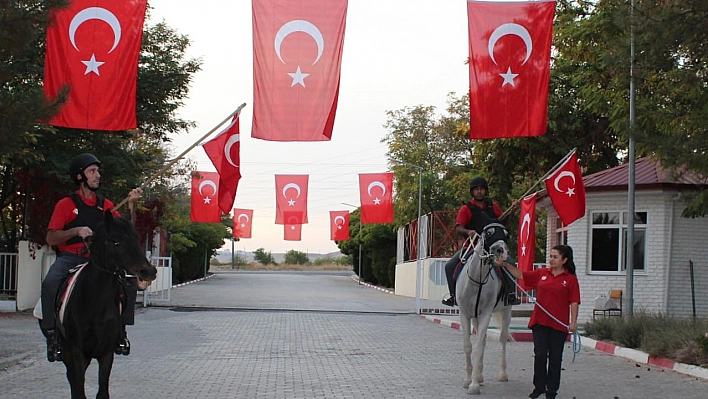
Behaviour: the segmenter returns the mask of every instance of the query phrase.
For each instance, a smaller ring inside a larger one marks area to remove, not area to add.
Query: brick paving
[[[360,285],[343,273],[221,273],[207,280],[174,289],[171,306],[151,307],[138,312],[136,325],[129,328],[133,353],[115,360],[111,381],[111,395],[116,398],[420,398],[468,398],[461,386],[465,374],[460,331],[422,318],[413,312],[414,300],[395,296]],[[560,398],[642,398],[706,398],[708,381],[636,362],[593,349],[584,348],[573,363],[570,345],[565,349]],[[0,316],[0,352],[6,361],[13,349],[29,355],[0,372],[0,398],[34,398],[69,397],[69,388],[63,364],[49,363],[43,358],[43,346],[36,322],[28,315]],[[497,382],[499,342],[490,341],[487,345],[482,396],[492,398],[525,398],[531,389],[532,344],[527,342],[508,343],[509,383]],[[87,372],[87,395],[95,396],[97,369],[94,361]]]

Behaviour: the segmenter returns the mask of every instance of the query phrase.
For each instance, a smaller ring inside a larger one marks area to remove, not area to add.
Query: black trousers
[[[449,292],[451,296],[455,296],[456,288],[454,277],[454,272],[455,268],[459,262],[462,250],[459,250],[446,262],[445,267],[445,271]]]
[[[545,326],[535,324],[532,328],[534,345],[534,370],[533,383],[536,390],[542,392],[546,392],[550,394],[557,394],[560,383],[562,358],[564,346],[568,335],[568,333]]]

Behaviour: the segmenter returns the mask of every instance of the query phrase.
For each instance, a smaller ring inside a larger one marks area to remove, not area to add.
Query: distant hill
[[[338,251],[327,253],[328,254],[312,253],[307,254],[310,261],[323,258],[331,258],[336,259],[344,256]],[[216,259],[223,264],[230,263],[232,258],[231,250],[226,249],[226,250],[217,251]],[[251,262],[255,262],[253,252],[237,251],[235,253],[237,257],[242,259],[249,263]],[[276,262],[281,263],[284,261],[285,253],[270,253]]]

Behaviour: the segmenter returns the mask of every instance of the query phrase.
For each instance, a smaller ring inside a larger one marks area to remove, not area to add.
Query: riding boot
[[[453,307],[457,305],[456,299],[454,295],[451,295],[447,298],[442,300],[442,304],[446,305],[447,306]]]
[[[115,350],[115,354],[120,355],[124,355],[126,356],[130,354],[130,342],[128,339],[127,335],[127,331],[123,327],[123,331],[117,345]]]
[[[54,329],[48,329],[43,331],[46,338],[47,346],[47,359],[49,362],[62,361],[63,359],[62,353],[62,349],[58,341],[58,335]]]
[[[504,303],[506,306],[521,305],[521,300],[517,297],[516,292],[516,288],[513,280],[509,277],[505,275],[503,284],[504,288]]]

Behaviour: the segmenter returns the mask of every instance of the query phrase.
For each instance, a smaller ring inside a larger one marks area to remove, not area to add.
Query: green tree
[[[254,251],[254,259],[261,264],[266,265],[273,264],[277,264],[274,260],[272,256],[270,251],[266,252],[263,248],[259,248]]]
[[[285,253],[284,259],[284,263],[289,264],[304,265],[309,263],[309,258],[307,254],[303,252],[294,250],[290,250]]]

